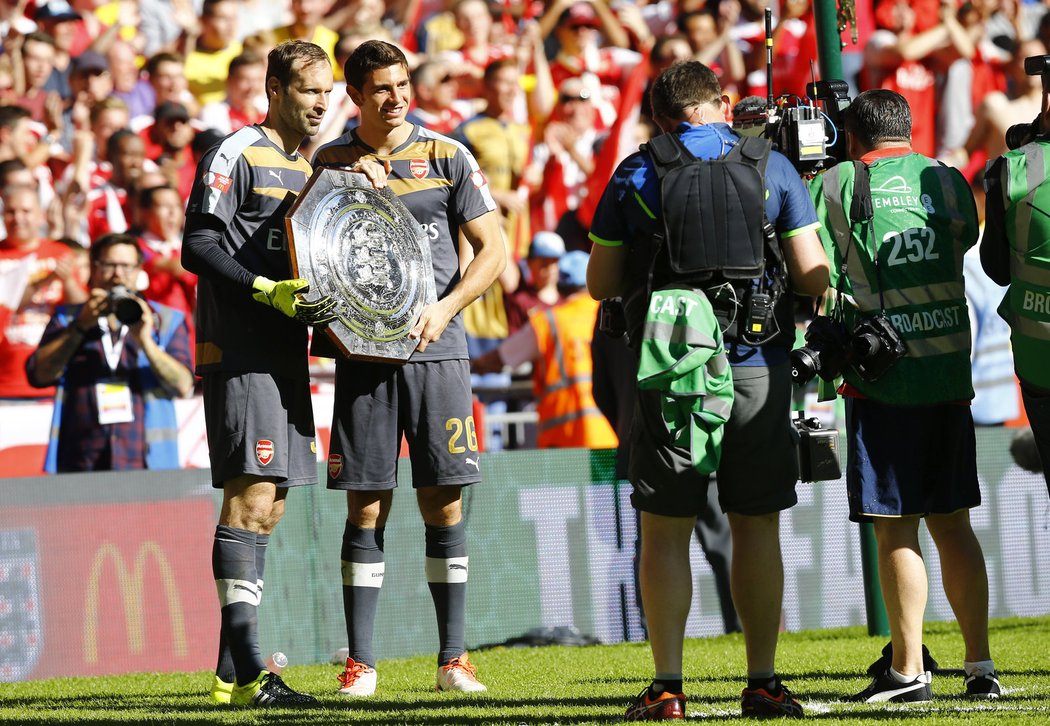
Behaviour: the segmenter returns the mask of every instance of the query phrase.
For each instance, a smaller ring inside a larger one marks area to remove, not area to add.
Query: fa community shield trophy
[[[418,343],[407,336],[424,306],[436,300],[429,242],[425,232],[389,187],[376,191],[364,175],[339,168],[322,168],[313,174],[286,216],[292,273],[311,282],[307,301],[329,294],[337,301],[336,318],[324,331],[346,357],[400,364],[408,360]]]

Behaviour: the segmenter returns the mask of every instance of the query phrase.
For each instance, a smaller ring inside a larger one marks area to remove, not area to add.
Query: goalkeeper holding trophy
[[[246,126],[223,139],[202,157],[188,204],[183,264],[199,276],[197,323],[196,372],[202,377],[213,486],[223,489],[224,497],[213,548],[213,570],[221,608],[219,655],[211,693],[213,702],[244,705],[301,707],[317,702],[312,697],[293,691],[265,667],[258,643],[258,608],[262,594],[265,553],[270,534],[282,516],[288,489],[317,482],[315,431],[310,398],[306,327],[332,321],[335,302],[327,297],[308,301],[309,281],[290,278],[284,217],[313,170],[297,150],[305,136],[317,133],[334,81],[326,52],[312,43],[291,40],[270,51],[266,76],[268,113],[262,124]]]

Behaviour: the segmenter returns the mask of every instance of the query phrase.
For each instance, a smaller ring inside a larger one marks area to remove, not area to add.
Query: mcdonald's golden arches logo
[[[146,645],[145,626],[144,578],[147,561],[151,559],[156,566],[161,579],[171,621],[174,651],[176,657],[184,657],[189,653],[182,607],[172,567],[162,548],[156,541],[145,541],[139,547],[130,570],[123,556],[115,544],[107,542],[98,549],[90,567],[85,599],[84,639],[83,643],[84,659],[86,663],[93,664],[98,662],[98,633],[102,575],[108,562],[113,562],[123,603],[129,652],[133,654],[142,654]]]

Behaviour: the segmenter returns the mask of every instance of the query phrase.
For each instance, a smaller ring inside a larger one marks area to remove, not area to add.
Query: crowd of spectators
[[[474,356],[486,353],[529,322],[529,316],[559,303],[552,264],[564,251],[589,250],[587,233],[594,204],[616,163],[652,134],[645,87],[660,71],[679,59],[695,58],[713,68],[731,100],[766,90],[763,14],[768,0],[346,0],[0,0],[0,202],[3,206],[0,266],[0,399],[38,398],[49,393],[27,386],[23,363],[37,345],[55,304],[83,302],[89,274],[83,250],[106,233],[130,233],[138,237],[145,259],[136,286],[145,297],[193,315],[196,279],[179,264],[185,204],[199,157],[222,136],[263,118],[266,52],[290,37],[314,41],[330,54],[338,81],[320,133],[302,149],[307,155],[356,124],[357,109],[344,92],[341,69],[346,56],[365,39],[386,39],[404,48],[413,67],[414,107],[409,119],[461,141],[476,155],[498,205],[512,262],[497,284],[465,313]],[[913,108],[915,149],[974,174],[1003,150],[1003,130],[1011,123],[1031,120],[1039,110],[1039,82],[1023,73],[1023,57],[1045,52],[1050,39],[1047,3],[1006,0],[855,0],[857,41],[843,31],[843,68],[853,91],[882,86],[902,92]],[[807,0],[774,1],[774,92],[801,95],[816,66],[814,4]]]

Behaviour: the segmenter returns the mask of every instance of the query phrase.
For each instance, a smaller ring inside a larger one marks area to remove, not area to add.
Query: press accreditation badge
[[[107,424],[126,423],[134,421],[134,415],[130,387],[126,382],[118,381],[102,381],[96,384],[96,397],[98,404],[99,424],[103,425]]]

